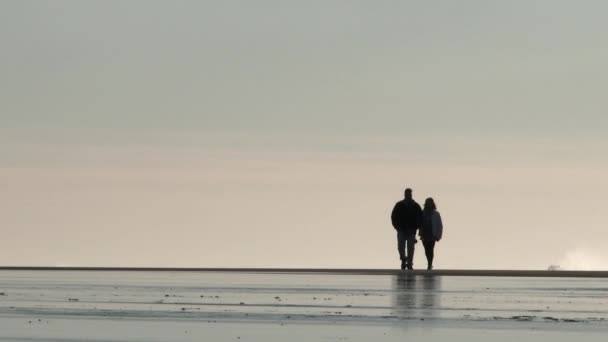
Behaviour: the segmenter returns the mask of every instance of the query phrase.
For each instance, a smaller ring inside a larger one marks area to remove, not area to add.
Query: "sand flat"
[[[498,340],[519,339],[559,341],[574,337],[585,340],[600,340],[608,330],[608,280],[598,277],[460,276],[421,272],[357,273],[321,271],[292,272],[220,271],[33,270],[2,270],[0,274],[0,340],[97,340],[102,341],[233,340],[367,340],[371,337],[388,341],[413,337],[440,341],[488,336]]]

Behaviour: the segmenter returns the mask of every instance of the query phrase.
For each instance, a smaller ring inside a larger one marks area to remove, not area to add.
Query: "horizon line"
[[[339,268],[335,269],[329,268],[253,268],[241,267],[237,268],[207,267],[98,267],[38,266],[0,266],[0,271],[87,271],[146,272],[213,272],[236,273],[274,273],[297,274],[315,273],[320,274],[369,275],[395,275],[402,274],[444,276],[474,276],[497,277],[563,277],[586,278],[608,278],[608,271],[552,270],[502,270],[482,269],[478,270],[468,269],[439,269],[430,271],[421,269],[407,271],[396,269],[360,269]]]

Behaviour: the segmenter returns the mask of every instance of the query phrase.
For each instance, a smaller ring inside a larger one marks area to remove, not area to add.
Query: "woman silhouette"
[[[434,251],[435,243],[440,240],[441,240],[443,228],[442,221],[440,214],[437,210],[437,208],[433,198],[427,198],[424,204],[422,229],[420,231],[420,237],[423,243],[428,264],[427,269],[432,271],[433,267]]]

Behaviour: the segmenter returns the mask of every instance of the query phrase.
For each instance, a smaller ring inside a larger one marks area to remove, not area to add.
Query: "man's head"
[[[412,199],[412,189],[410,188],[406,188],[404,193],[405,199]]]

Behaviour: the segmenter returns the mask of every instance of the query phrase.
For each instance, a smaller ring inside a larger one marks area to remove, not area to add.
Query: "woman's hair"
[[[426,199],[424,205],[424,209],[425,211],[429,211],[436,210],[437,208],[435,203],[433,199],[434,198],[428,198]]]

